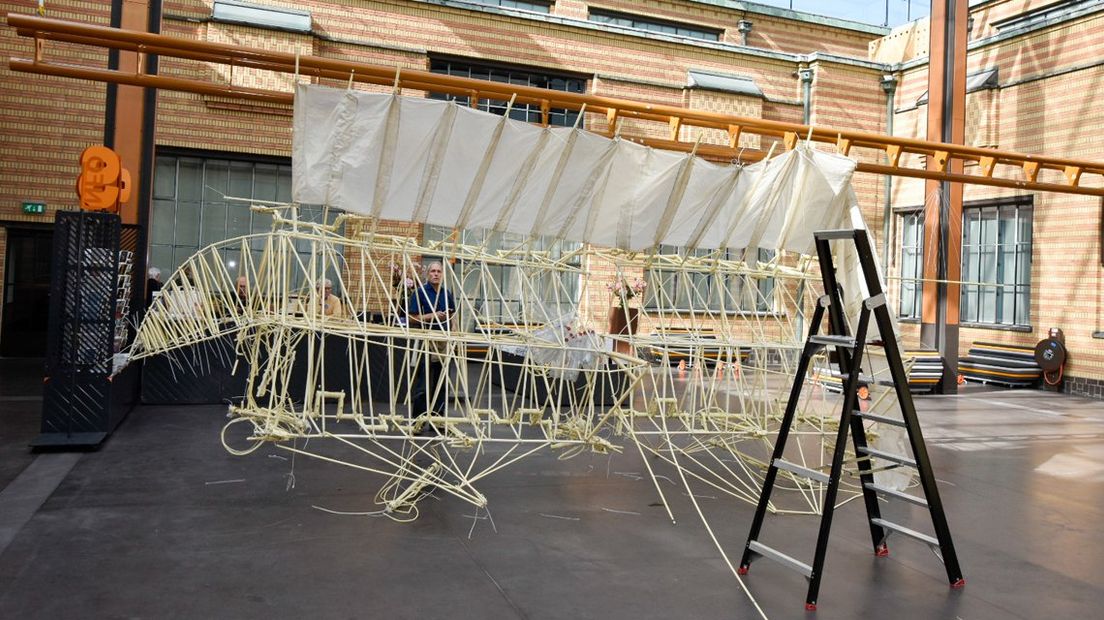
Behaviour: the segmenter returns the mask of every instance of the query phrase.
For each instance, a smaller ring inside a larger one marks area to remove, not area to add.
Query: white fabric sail
[[[855,203],[850,181],[856,163],[851,159],[802,146],[751,166],[720,165],[688,154],[658,150],[617,138],[611,139],[575,128],[546,128],[444,101],[330,88],[314,85],[297,85],[294,115],[293,158],[293,200],[302,203],[324,204],[358,214],[458,228],[487,228],[534,236],[545,235],[630,251],[644,251],[661,244],[710,249],[759,247],[807,253],[812,251],[814,230],[854,226],[850,212]]]

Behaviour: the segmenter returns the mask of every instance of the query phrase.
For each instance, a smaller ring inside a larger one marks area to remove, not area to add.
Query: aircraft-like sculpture
[[[544,128],[441,101],[300,85],[296,98],[293,195],[298,204],[317,204],[340,213],[329,225],[304,222],[293,205],[254,205],[274,214],[273,232],[225,241],[196,253],[172,276],[140,326],[130,359],[165,353],[181,355],[208,341],[232,341],[247,387],[223,433],[224,446],[243,455],[266,443],[385,476],[378,500],[393,519],[416,518],[418,501],[433,487],[482,508],[489,501],[478,489],[479,480],[539,450],[614,452],[630,447],[658,457],[681,478],[753,503],[803,333],[803,314],[817,296],[815,266],[808,256],[814,230],[862,225],[849,183],[854,161],[803,146],[750,166],[720,165],[570,128]],[[812,398],[803,404],[799,460],[814,468],[824,464],[823,440],[833,429],[832,406]],[[434,330],[418,319],[418,294],[436,283],[422,274],[427,263],[442,269],[446,313]],[[446,232],[438,242],[385,233],[380,225],[391,219]],[[816,484],[797,478],[791,484],[805,505],[776,505],[777,510],[818,511]],[[840,273],[848,299],[862,299],[862,284]]]

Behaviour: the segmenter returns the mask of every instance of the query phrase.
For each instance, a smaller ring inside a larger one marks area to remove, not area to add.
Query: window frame
[[[480,273],[479,259],[471,260],[460,257],[452,271],[457,281],[454,285],[456,289],[464,292],[465,296],[479,311],[478,316],[472,317],[477,324],[506,323],[522,318],[523,302],[531,298],[517,286],[521,280],[518,274],[519,266],[506,264],[494,263],[485,266],[499,291],[499,297],[491,298],[483,288],[486,280]],[[541,273],[534,271],[540,278],[556,273],[560,275],[565,298],[557,300],[542,300],[537,303],[556,304],[560,316],[573,309],[578,309],[584,274],[579,271],[564,271]],[[514,247],[522,240],[520,235],[504,233],[491,230],[463,229],[457,239],[462,244],[480,246],[491,252],[506,246]],[[549,252],[552,258],[558,258],[582,248],[582,243],[542,236],[529,242],[525,247]],[[424,243],[446,239],[453,233],[451,228],[426,224],[422,236]],[[581,258],[577,255],[566,264],[574,267],[581,267]],[[423,260],[423,264],[431,259],[441,260],[427,255]],[[473,283],[468,280],[471,274],[475,274]],[[474,284],[476,288],[470,288],[468,284]]]
[[[641,307],[650,312],[684,314],[700,312],[714,314],[722,312],[721,303],[722,296],[727,296],[729,302],[736,301],[738,306],[726,305],[723,311],[725,315],[773,315],[777,313],[775,291],[777,283],[775,277],[755,278],[747,274],[725,274],[726,283],[723,289],[719,288],[712,273],[693,273],[669,269],[653,268],[645,270],[644,278],[648,286]],[[700,249],[692,251],[695,257],[718,256],[720,260],[739,260],[743,249],[710,250]],[[685,298],[692,291],[700,291],[705,284],[707,304],[706,308],[692,307]],[[661,245],[657,252],[664,255],[683,255],[689,250],[678,246]],[[778,254],[770,249],[758,248],[756,255],[758,263],[768,263]],[[755,284],[754,307],[749,308],[744,305],[750,299],[747,287],[753,280]],[[680,280],[684,277],[689,277],[692,283],[686,285]],[[667,300],[672,300],[669,305],[662,304]]]
[[[567,72],[548,71],[542,68],[491,62],[468,58],[439,55],[430,55],[427,71],[438,74],[486,80],[581,94],[586,92],[588,77]],[[515,103],[510,109],[510,118],[540,124],[543,120],[543,113],[538,103]],[[548,113],[549,126],[572,127],[579,121],[579,111],[562,108],[551,108]],[[478,109],[500,115],[505,114],[508,102],[504,100],[495,100],[480,98],[477,105]],[[426,96],[431,99],[453,101],[464,106],[470,105],[470,97],[429,91]]]
[[[924,212],[922,208],[899,209],[896,213],[899,223],[898,290],[897,318],[907,322],[918,321],[922,320],[924,252]],[[906,245],[905,231],[908,218],[913,218],[917,220],[913,243]],[[912,313],[906,314],[904,308],[906,297],[906,282],[911,282],[915,288],[911,293],[913,306]],[[911,274],[906,274],[905,255],[908,248],[915,251],[915,263],[912,267]]]
[[[264,197],[257,198],[257,167],[273,167],[274,197],[279,202],[291,202],[291,158],[195,149],[157,148],[154,158],[154,174],[149,217],[148,221],[147,264],[162,270],[166,277],[177,270],[187,259],[204,248],[216,243],[246,235],[268,233],[271,229],[271,217],[253,212],[247,204],[236,204],[210,196],[209,189],[219,190],[208,182],[208,165],[213,163],[226,165],[226,193],[231,196],[231,170],[235,167],[249,166],[250,197],[265,200],[269,199]],[[191,200],[181,196],[181,161],[198,165],[201,182]],[[186,210],[194,206],[195,243],[181,243],[178,235],[181,229],[181,217],[189,215]],[[171,204],[172,226],[172,238],[169,244],[159,237],[157,218],[165,215],[164,209]],[[158,174],[163,162],[173,159],[174,169],[170,196],[163,192],[166,188]],[[300,205],[300,218],[304,221],[319,221],[324,209],[315,205]],[[238,210],[238,216],[248,215],[248,226],[229,234],[231,227],[232,208]],[[213,210],[219,210],[223,219],[221,227],[208,227],[206,220],[211,217]],[[251,250],[256,258],[263,249],[263,244],[253,240]],[[221,251],[225,260],[230,261],[232,249],[228,248]],[[330,208],[329,221],[333,221],[341,211]],[[298,254],[309,257],[309,249],[297,248]],[[222,235],[208,234],[219,229],[223,231]],[[301,285],[297,277],[293,279],[293,286]],[[167,262],[164,258],[166,249],[171,257]],[[240,265],[240,258],[234,262]]]
[[[499,8],[503,8],[528,11],[541,14],[551,14],[551,7],[555,0],[464,0],[470,3]]]
[[[960,324],[969,327],[1031,331],[1031,294],[1034,239],[1034,196],[1022,196],[1009,199],[997,199],[973,202],[963,205],[961,236],[962,260],[961,265]],[[1012,258],[1011,277],[1007,263],[1008,257]],[[1012,215],[1011,224],[1005,224],[1008,214]],[[1010,232],[1015,236],[1009,241],[1006,236]],[[991,271],[991,278],[986,275],[983,270]],[[975,231],[972,220],[976,220],[978,224]],[[992,308],[986,307],[991,298]],[[1005,316],[1010,310],[1011,320]]]
[[[667,19],[593,7],[588,10],[588,21],[593,23],[634,29],[652,33],[683,37],[712,42],[722,42],[725,29]]]

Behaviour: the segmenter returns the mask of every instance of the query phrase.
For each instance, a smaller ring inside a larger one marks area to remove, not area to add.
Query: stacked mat
[[[910,358],[914,360],[908,374],[908,383],[910,392],[916,393],[931,392],[939,382],[943,372],[943,366],[942,359],[937,352],[924,350],[904,350],[901,354],[907,368]],[[842,378],[837,368],[818,366],[815,371],[814,381],[821,385],[828,391],[837,393],[842,392]],[[882,369],[877,375],[879,385],[892,386],[887,370]]]
[[[1042,370],[1034,360],[1034,348],[1014,345],[974,342],[969,350],[968,355],[960,358],[958,369],[960,374],[969,381],[1017,387],[1026,387],[1035,385],[1041,377]]]
[[[944,369],[942,358],[937,351],[923,350],[906,350],[902,352],[904,359],[913,358],[913,364],[908,372],[910,392],[929,392],[933,391],[941,379]]]

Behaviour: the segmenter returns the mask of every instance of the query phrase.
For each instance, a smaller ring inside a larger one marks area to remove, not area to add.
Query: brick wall
[[[1104,112],[1096,103],[1104,94],[1104,67],[1085,65],[1104,56],[1104,42],[1098,34],[1104,26],[1104,17],[1096,16],[998,45],[976,49],[969,55],[969,71],[998,67],[1001,87],[967,95],[967,142],[1008,150],[1074,158],[1099,159],[1098,137],[1104,126]],[[1051,326],[1063,328],[1071,357],[1065,371],[1068,380],[1087,387],[1081,393],[1097,394],[1096,384],[1104,375],[1104,347],[1091,334],[1100,329],[1104,307],[1104,270],[1100,263],[1101,199],[1054,193],[1034,193],[1030,332],[968,327],[960,329],[960,351],[965,352],[974,340],[1033,346]],[[897,96],[898,107],[911,108],[926,87],[927,67],[921,67],[903,74]],[[896,114],[895,135],[924,137],[927,105]],[[894,204],[902,206],[926,204],[922,180],[894,179]],[[1018,190],[970,186],[964,189],[964,202],[1022,195]],[[1047,2],[988,4],[989,20],[1000,8],[1004,17],[1021,10]],[[902,330],[910,343],[918,342],[919,328],[908,324]],[[1060,174],[1050,173],[1039,178],[1062,183]]]
[[[6,57],[34,58],[32,39],[16,36],[14,30],[6,26],[0,29],[0,54],[5,60],[0,66],[0,139],[0,221],[51,222],[56,209],[74,208],[76,201],[74,182],[79,169],[78,156],[86,146],[103,142],[103,104],[105,89],[103,84],[59,78],[44,78],[14,73],[8,69]],[[48,16],[104,24],[109,20],[109,3],[66,1],[50,1]],[[44,49],[44,57],[52,61],[83,64],[96,67],[106,67],[107,54],[60,43],[47,43]],[[32,15],[37,5],[36,0],[0,2],[0,11]],[[47,203],[47,213],[43,215],[23,215],[21,204],[25,200]]]

